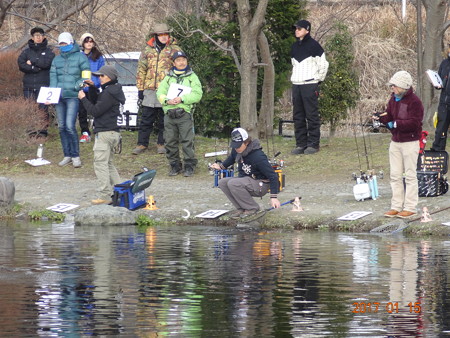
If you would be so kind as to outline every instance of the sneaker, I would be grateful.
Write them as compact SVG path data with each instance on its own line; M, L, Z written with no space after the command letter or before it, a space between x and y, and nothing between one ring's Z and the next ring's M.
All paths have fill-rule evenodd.
M166 152L166 150L163 144L157 144L157 153L160 154L165 154Z
M319 150L319 148L308 147L304 150L304 154L314 154L318 152Z
M113 202L110 200L106 200L99 198L97 199L95 199L90 202L94 205L105 204L109 204Z
M412 212L404 210L403 211L397 214L396 217L403 218L408 218L415 215L417 214L414 212Z
M392 217L390 218L397 216L399 213L399 211L392 209L390 210L385 213L384 214L385 217Z
M300 154L304 154L304 152L306 148L307 147L298 147L294 148L291 152L291 154L297 155Z
M76 168L80 168L82 165L80 157L73 157L72 159L73 167Z
M228 216L233 219L239 219L242 214L245 211L242 209L237 209L233 211L229 213L228 212Z
M245 218L249 216L255 215L259 210L255 209L250 209L252 210L244 210L240 216L240 218Z
M147 147L143 145L139 145L137 146L133 149L132 154L137 155L143 153L147 148Z
M72 158L70 157L64 157L63 160L58 163L59 166L65 166L70 163L72 162Z
M79 142L82 143L86 143L91 141L91 138L87 132L83 132L81 137L80 138Z

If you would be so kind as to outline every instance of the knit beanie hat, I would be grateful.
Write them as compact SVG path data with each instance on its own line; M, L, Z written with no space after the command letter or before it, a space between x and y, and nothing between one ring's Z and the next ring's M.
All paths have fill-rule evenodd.
M72 36L69 32L62 32L58 37L58 44L63 43L69 44L67 45L73 44L74 40Z
M89 37L90 38L95 41L94 36L90 33L84 33L81 37L79 41L80 41L79 44L82 48L85 39Z
M388 85L393 85L397 87L405 89L409 89L412 85L413 81L411 76L408 72L404 71L397 71L391 78L388 83Z

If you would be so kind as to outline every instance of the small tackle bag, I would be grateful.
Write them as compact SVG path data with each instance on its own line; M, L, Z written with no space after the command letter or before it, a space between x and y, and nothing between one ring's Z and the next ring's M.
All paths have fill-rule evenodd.
M448 169L448 153L445 151L438 151L424 150L422 154L419 154L417 166L417 173L418 183L419 197L436 197L445 194L448 190L449 186L448 185L446 174Z
M125 207L130 210L134 210L146 205L146 200L145 191L151 184L156 174L156 170L147 170L134 176L132 180L129 180L121 183L114 186L113 201L113 206Z

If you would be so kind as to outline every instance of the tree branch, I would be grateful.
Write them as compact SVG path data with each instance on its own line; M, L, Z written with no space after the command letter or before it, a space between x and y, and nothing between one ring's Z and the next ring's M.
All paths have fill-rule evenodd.
M34 19L30 18L22 17L25 19L35 22L41 23L47 27L44 31L47 32L51 30L63 21L66 20L86 7L91 3L91 0L83 0L81 4L75 3L75 5L70 8L55 19L48 23L40 22ZM7 50L16 49L20 49L24 47L27 43L29 39L28 35L23 37L23 38L16 42L10 45L5 48ZM13 15L21 16L17 14L8 12L8 14Z
M194 33L198 33L196 32L203 34L205 37L219 48L227 52L230 52L234 60L239 73L241 73L241 67L239 59L234 49L233 45L232 45L228 48L225 47L221 45L207 34L200 29L195 29L195 30L188 32L192 35Z

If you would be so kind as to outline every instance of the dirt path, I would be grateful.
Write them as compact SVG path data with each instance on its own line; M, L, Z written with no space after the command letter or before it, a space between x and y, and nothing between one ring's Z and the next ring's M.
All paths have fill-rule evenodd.
M316 225L322 222L326 224L345 214L355 211L368 211L373 213L359 220L363 224L377 225L390 221L382 216L385 211L389 209L391 193L388 179L379 180L380 199L359 202L354 199L352 190L354 182L349 179L345 181L331 182L292 182L287 180L285 189L280 193L279 198L281 202L287 201L297 196L302 196L301 202L304 212L293 212L290 205L283 206L281 209L270 212L270 221L278 226L295 223ZM189 179L181 176L169 177L164 174L156 175L154 182L146 192L147 196L153 195L155 199L158 210L148 212L156 218L178 219L189 214L193 216L210 209L234 209L219 189L213 187L213 177L206 174L199 173ZM86 178L55 177L51 175L40 176L9 176L15 182L16 190L15 200L19 203L27 203L27 209L33 210L42 209L61 202L77 204L81 207L87 207L91 205L90 201L95 195L96 180L92 177ZM448 206L448 197L444 195L436 198L421 198L419 205L420 211L425 205L433 213ZM450 221L450 211L446 210L432 215L433 222L426 223L438 225L446 221ZM269 198L266 196L259 202L262 208L268 208Z

